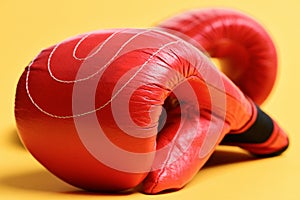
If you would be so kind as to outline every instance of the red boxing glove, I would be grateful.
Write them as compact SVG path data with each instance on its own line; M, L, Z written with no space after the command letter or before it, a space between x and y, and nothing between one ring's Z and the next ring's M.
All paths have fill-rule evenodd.
M221 70L248 96L258 105L262 104L271 92L276 78L277 70L277 55L275 47L272 40L267 32L258 22L242 13L232 10L226 9L212 8L210 9L202 9L189 11L171 18L158 25L166 31L167 31L182 37L192 43L201 46L198 48L204 48L207 53L213 58L219 58L221 65Z
M264 142L259 153L266 154L283 151L288 145L287 137L277 124L257 107L225 76L217 70L205 55L190 44L177 37L158 30L127 29L94 32L72 38L42 51L25 70L18 83L15 105L15 113L18 130L24 144L36 159L54 174L72 185L92 191L117 191L132 188L142 183L144 192L153 194L169 189L178 189L184 186L200 169L226 134L241 142L249 137L255 138L253 142Z
M247 95L258 105L262 104L268 96L271 91L275 81L277 72L277 56L275 47L272 40L264 28L253 19L239 12L226 9L203 9L199 10L192 10L169 19L159 25L163 30L182 37L196 46L200 49L204 49L210 56L221 60L221 70ZM271 135L269 140L265 144L258 138L259 134L253 135L249 134L249 136L237 139L237 136L226 136L222 144L226 144L239 146L255 154L262 156L268 156L277 155L280 151L275 150L274 152L270 151L266 152L260 148L273 142L272 138L276 138L278 133L274 131L275 135ZM253 133L258 132L255 129Z

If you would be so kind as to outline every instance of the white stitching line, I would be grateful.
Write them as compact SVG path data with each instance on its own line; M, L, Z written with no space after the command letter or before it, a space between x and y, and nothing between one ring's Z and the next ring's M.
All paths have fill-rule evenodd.
M84 78L79 79L75 80L63 80L58 78L54 76L51 70L51 59L55 51L61 43L55 46L49 56L47 65L48 67L48 71L51 77L55 80L59 82L66 83L73 83L83 81L90 79L106 68L119 54L125 47L128 44L140 35L147 32L148 32L152 31L148 29L147 30L140 32L134 35L123 44L120 48L107 63L94 73ZM106 43L114 36L118 33L113 34L104 41L96 51L97 52L99 52ZM94 54L93 56L97 53L92 53ZM86 38L88 35L84 37ZM81 40L77 43L78 44ZM88 57L91 58L92 56ZM85 60L88 59L87 57ZM74 58L76 59L75 56ZM76 46L78 46L77 44ZM74 52L74 50L72 51ZM74 53L72 54L74 55Z
M117 91L107 103L102 106L105 107L107 105L124 89L136 76L150 61L151 60L152 60L154 56L160 52L162 50L168 46L172 45L173 44L178 43L181 41L179 40L171 42L170 42L166 44L161 47L150 56L144 64L143 62L143 64L133 75L121 88ZM99 110L102 109L100 106ZM95 110L98 111L98 109Z
M149 57L145 62L121 88L112 96L110 100L109 100L104 104L98 108L97 108L93 110L78 114L72 115L61 116L52 114L48 112L43 109L35 102L30 93L29 86L29 77L31 65L33 64L35 60L39 55L29 64L27 73L26 78L26 90L27 94L31 101L34 106L43 113L51 117L56 118L65 119L79 117L93 113L98 111L104 108L105 107L114 100L117 96L134 78L153 58L153 57L165 48L173 44L181 42L180 40L175 40L177 41L170 42L162 46ZM124 46L125 43L121 46L124 48L125 44ZM126 42L127 44L128 42L128 41Z
M77 50L79 46L86 38L92 34L93 33L88 34L80 39L80 40L76 45L73 51L73 57L74 59L82 61L82 60L86 60L93 57L94 56L101 50L106 43L118 33L122 32L120 31L116 31L107 38L105 39L97 49L96 51L86 57L82 58L77 57L76 54Z
M28 67L26 77L26 92L33 105L39 110L43 113L54 118L72 118L69 116L62 116L54 115L42 109L33 99L30 93L29 88L29 77L31 65L33 64L35 60L40 54L32 61L31 62Z

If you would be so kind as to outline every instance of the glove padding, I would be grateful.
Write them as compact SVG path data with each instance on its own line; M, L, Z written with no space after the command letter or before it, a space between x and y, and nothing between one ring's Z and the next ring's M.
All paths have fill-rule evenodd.
M165 31L170 32L188 41L208 53L210 57L219 59L221 70L248 96L259 106L266 100L273 88L277 73L277 55L274 43L264 27L255 20L248 16L240 12L234 10L218 8L207 8L188 11L180 14L164 21L157 26L161 28Z

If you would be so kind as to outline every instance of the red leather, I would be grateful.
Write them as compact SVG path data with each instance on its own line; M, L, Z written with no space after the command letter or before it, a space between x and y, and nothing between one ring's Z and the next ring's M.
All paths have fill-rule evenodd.
M132 29L98 31L74 37L42 51L25 70L18 83L15 104L15 113L18 130L24 144L34 157L51 172L65 181L77 187L95 191L119 191L135 187L141 183L144 192L153 194L169 189L179 189L189 182L207 160L225 135L230 132L242 130L251 125L255 116L255 105L225 76L217 70L205 55L190 44L172 35L156 30Z
M257 144L245 143L227 143L227 145L231 145L238 146L242 148L259 157L270 157L279 155L287 149L289 145L289 140L287 135L283 129L279 126L277 122L273 120L274 127L271 136L265 142Z
M179 36L193 44L202 50L208 53L212 57L221 60L221 70L248 96L258 105L262 104L266 99L270 93L275 82L277 71L277 56L275 47L271 38L266 31L258 22L242 13L233 10L214 8L212 9L202 9L189 11L169 19L159 25L163 30ZM274 129L272 135L266 142L257 144L233 142L227 139L227 143L221 142L224 144L238 146L258 156L268 156L280 154L288 145L288 140L286 134L278 126L274 121ZM239 133L244 132L240 129Z
M189 11L178 15L167 20L158 25L166 31L177 35L185 39L199 47L204 49L211 57L219 59L221 64L221 70L247 95L257 104L261 105L269 95L273 87L276 78L277 70L277 53L273 42L271 38L264 28L255 20L244 14L234 10L217 8L208 8Z

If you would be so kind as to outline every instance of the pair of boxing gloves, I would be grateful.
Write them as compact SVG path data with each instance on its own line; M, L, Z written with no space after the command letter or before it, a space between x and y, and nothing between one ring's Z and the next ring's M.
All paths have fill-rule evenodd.
M188 183L205 163L219 144L225 144L238 146L257 156L272 156L281 154L288 146L288 137L275 121L259 108L271 91L276 77L277 67L276 51L271 39L263 27L251 18L239 12L225 9L201 9L187 12L164 22L154 29L120 29L96 31L71 38L44 50L31 62L22 75L17 86L15 105L15 113L18 131L23 143L35 158L50 171L63 180L75 186L92 191L121 191L142 185L143 192L152 194L172 189L179 189ZM210 57L221 59L221 72L215 67Z

